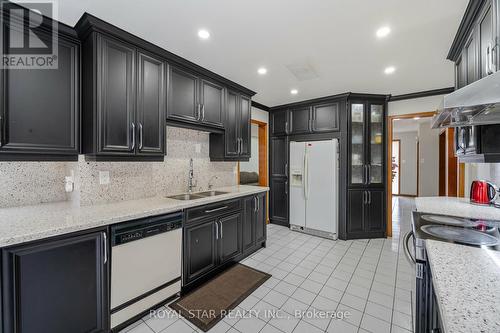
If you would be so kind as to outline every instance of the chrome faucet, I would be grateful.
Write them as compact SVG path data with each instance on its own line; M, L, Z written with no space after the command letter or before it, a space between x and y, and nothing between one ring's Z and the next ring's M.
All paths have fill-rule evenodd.
M192 194L193 187L197 186L196 185L196 183L194 180L193 159L191 157L189 163L188 183L188 193Z
M215 175L213 176L209 179L208 186L208 190L212 190L213 186L212 181L219 178L217 177L219 176Z

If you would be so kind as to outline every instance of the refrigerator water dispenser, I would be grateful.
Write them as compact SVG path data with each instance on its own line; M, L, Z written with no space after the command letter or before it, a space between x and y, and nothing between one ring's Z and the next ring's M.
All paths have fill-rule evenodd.
M298 187L302 187L303 183L303 176L301 172L302 171L293 171L291 172L291 176L290 185L293 186Z

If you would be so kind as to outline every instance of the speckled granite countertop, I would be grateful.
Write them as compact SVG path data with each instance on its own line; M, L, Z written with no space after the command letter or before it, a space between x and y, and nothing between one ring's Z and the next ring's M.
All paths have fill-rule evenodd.
M415 200L417 211L431 213L474 218L485 219L500 220L500 209L490 206L482 206L471 204L467 198L445 197L417 197Z
M248 186L236 186L213 189L230 193L221 195L188 201L183 201L159 197L92 206L80 207L75 206L70 202L51 203L32 206L5 208L0 210L0 247L3 247L26 242L98 227L117 223L139 218L178 211L188 208L258 193L268 191L268 187Z
M426 240L427 253L433 277L433 283L445 331L450 333L471 332L500 332L500 252L432 240Z

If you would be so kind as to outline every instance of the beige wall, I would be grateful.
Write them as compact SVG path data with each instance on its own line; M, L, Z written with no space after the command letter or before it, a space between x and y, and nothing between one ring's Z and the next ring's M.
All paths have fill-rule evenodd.
M437 95L439 96L434 96L418 98L399 101L393 102L388 102L388 115L390 116L408 114L425 112L429 112L438 110L442 104L443 99L444 95Z
M400 159L401 164L400 167L400 195L417 195L417 148L418 134L415 130L414 132L404 132L394 133L393 138L395 140L400 140L400 148L401 152Z
M429 122L419 124L418 134L419 140L419 196L439 196L439 137L440 129L431 129Z

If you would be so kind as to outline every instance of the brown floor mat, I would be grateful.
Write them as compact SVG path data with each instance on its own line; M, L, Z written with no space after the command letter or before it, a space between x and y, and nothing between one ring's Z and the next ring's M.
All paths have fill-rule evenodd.
M270 275L241 264L236 264L197 289L182 297L168 306L177 311L188 320L205 332L207 331L219 322L227 312L234 308L268 279L272 276Z

